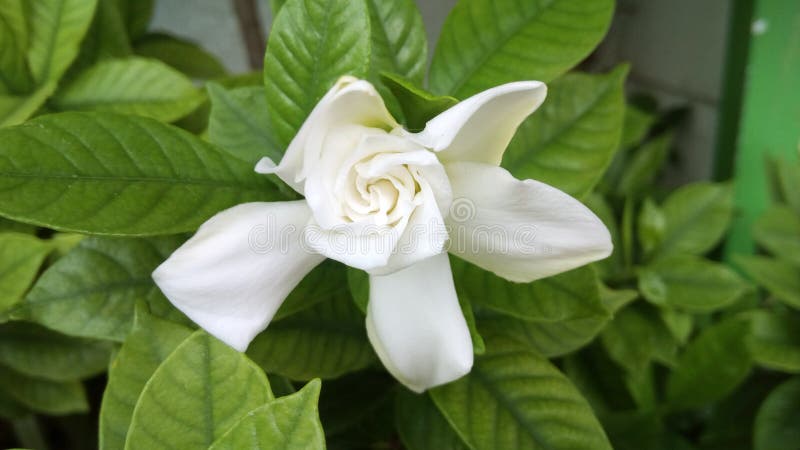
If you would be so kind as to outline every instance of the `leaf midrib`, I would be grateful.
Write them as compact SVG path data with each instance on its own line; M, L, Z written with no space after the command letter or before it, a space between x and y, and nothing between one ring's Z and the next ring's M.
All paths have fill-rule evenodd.
M235 182L229 182L220 180L187 178L150 177L142 176L128 176L79 175L57 174L43 174L15 172L0 172L0 179L5 178L15 178L45 180L56 180L67 179L82 182L117 182L140 183L148 183L174 185L200 185L215 186L228 189L233 188L240 188L246 191L251 191L262 192L262 186L252 185Z

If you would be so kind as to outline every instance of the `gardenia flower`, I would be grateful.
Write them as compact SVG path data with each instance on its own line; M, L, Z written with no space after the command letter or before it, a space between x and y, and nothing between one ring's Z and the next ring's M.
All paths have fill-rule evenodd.
M306 198L296 201L242 204L216 214L152 274L167 299L202 328L239 351L244 351L255 336L265 329L285 298L307 273L328 257L369 273L370 290L366 326L369 339L385 368L410 389L420 392L468 374L473 364L473 350L469 331L459 306L447 251L513 282L530 282L609 256L612 247L608 230L594 214L578 201L555 188L533 180L519 181L499 165L504 151L520 123L543 103L547 87L538 81L515 82L492 88L461 102L429 121L421 133L408 133L393 119L372 84L347 76L340 79L318 103L296 135L278 166L265 157L256 166L257 173L275 174Z

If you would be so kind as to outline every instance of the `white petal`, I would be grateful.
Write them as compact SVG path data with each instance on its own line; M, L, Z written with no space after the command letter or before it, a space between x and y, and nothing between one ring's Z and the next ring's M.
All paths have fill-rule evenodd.
M370 275L370 295L367 318L367 329L369 338L379 357L389 372L410 389L419 392L457 379L469 372L473 363L473 350L468 327L458 304L447 253L443 253L389 275Z
M299 193L304 194L303 181L308 175L309 166L313 167L319 160L329 130L348 125L358 125L389 130L399 126L386 108L382 98L371 83L348 76L343 76L337 82L318 103L309 115L292 141L279 164L275 167L271 161L263 161L256 165L256 171L260 173L274 173Z
M412 136L425 146L439 152L441 161L470 161L498 165L505 150L522 121L539 107L545 99L547 91L545 84L537 81L520 81L506 84L492 88L477 94L459 103L430 120L422 132Z
M533 180L518 181L505 169L485 164L465 163L449 163L445 167L450 178L455 200L448 221L451 239L449 251L479 266L511 281L528 282L572 269L606 257L612 252L612 245L609 232L600 219L576 199L553 187Z
M239 351L244 351L255 336L266 327L285 298L310 270L324 260L323 256L307 251L302 244L302 226L309 220L310 212L304 201L272 203L248 203L239 205L219 213L202 225L194 236L178 249L153 272L153 278L164 294L175 306L206 331Z

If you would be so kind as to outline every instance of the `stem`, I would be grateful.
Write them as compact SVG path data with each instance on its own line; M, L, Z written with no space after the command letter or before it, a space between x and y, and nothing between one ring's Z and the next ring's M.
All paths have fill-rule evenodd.
M259 16L256 0L232 0L233 6L239 23L239 27L246 47L250 67L253 69L261 69L263 66L263 60L266 47L265 42L265 34Z

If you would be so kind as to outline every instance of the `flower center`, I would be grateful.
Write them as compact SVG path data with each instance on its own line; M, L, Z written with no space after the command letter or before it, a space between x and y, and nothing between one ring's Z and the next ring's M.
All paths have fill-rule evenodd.
M418 171L406 164L386 164L398 154L386 153L381 153L358 163L350 167L347 174L345 196L342 203L344 220L348 222L360 222L369 221L379 226L392 225L396 224L412 211L418 202L417 195L420 191L420 185L417 179L419 175Z

